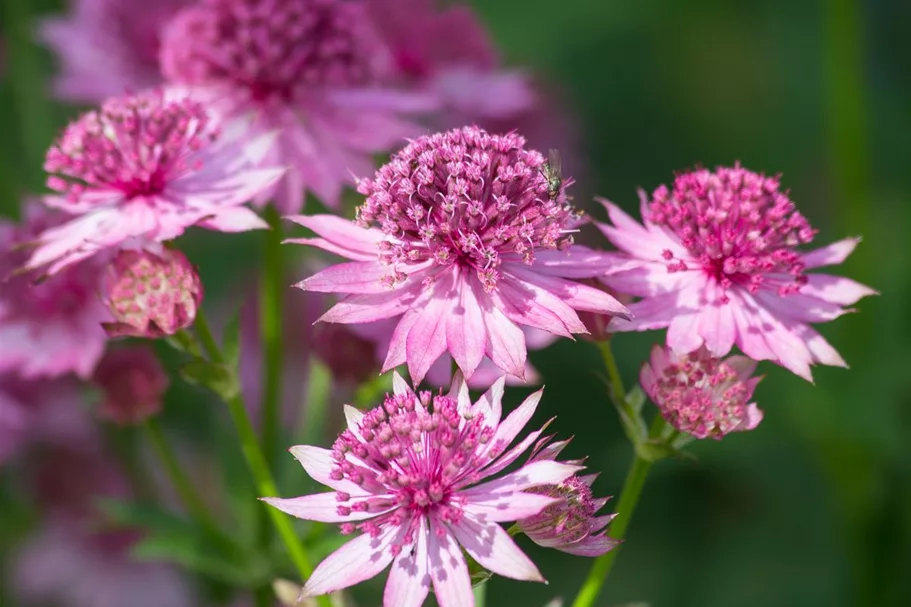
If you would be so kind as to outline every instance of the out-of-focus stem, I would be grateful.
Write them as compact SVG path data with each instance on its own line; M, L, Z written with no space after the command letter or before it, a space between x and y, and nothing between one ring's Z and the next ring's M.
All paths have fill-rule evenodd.
M282 371L284 351L282 324L285 284L284 268L281 243L282 239L281 219L277 211L271 205L266 208L264 215L271 229L264 231L264 261L262 278L260 286L259 312L261 345L263 357L262 364L262 422L261 435L264 454L270 467L274 467L276 458L282 385Z

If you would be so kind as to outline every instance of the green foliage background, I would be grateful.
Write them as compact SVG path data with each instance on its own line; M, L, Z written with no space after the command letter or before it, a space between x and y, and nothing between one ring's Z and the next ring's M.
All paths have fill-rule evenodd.
M878 606L911 604L911 357L908 303L911 292L911 264L908 162L911 158L911 54L907 34L911 4L895 0L740 1L704 0L475 0L509 63L539 73L561 94L583 140L588 171L575 193L580 202L599 192L629 209L637 209L636 188L668 183L675 169L740 161L752 169L781 174L798 205L820 231L820 245L850 235L863 235L863 244L840 272L877 288L883 295L860 302L859 311L821 329L851 364L851 370L817 368L815 387L768 363L756 397L767 417L757 431L695 446L696 462L661 462L651 476L621 556L599 604L608 606L641 599L656 607ZM32 19L58 4L49 0L4 0L0 10L6 50L0 93L0 213L15 216L23 194L41 189L41 156L53 135L76 110L54 104L44 94L54 61L31 43ZM569 454L590 456L591 468L604 470L596 486L601 494L617 494L631 456L599 379L600 360L590 344L563 342L532 356L548 383L540 420L558 414L557 430L576 437ZM588 570L584 560L527 546L551 583L546 587L495 580L489 591L488 606L536 606L559 594L570 599ZM255 264L255 237L195 237L188 243L192 256L202 267L211 298L231 292L238 268ZM614 348L629 384L657 334L617 336ZM183 401L200 395L182 389L172 396L167 419L188 438L207 417Z

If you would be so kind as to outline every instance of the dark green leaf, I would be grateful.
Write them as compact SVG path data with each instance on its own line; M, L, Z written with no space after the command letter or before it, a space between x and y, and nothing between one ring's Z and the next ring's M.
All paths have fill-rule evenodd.
M181 375L186 381L204 386L210 389L225 400L232 398L240 392L240 386L235 375L224 365L203 360L195 360L183 365L180 370Z
M225 326L222 348L223 356L229 369L236 372L240 358L241 348L240 323L240 312L239 310L230 316L230 318Z

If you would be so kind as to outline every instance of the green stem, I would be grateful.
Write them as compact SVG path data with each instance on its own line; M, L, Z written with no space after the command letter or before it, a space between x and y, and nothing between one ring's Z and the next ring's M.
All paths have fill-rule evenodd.
M263 357L262 364L263 383L262 402L263 412L261 433L263 450L268 464L273 468L276 462L279 425L279 414L281 398L284 347L282 322L284 303L285 277L281 243L283 239L280 216L271 204L265 211L265 218L272 229L264 231L264 266L260 291L259 307L261 343Z
M610 389L610 398L617 408L625 434L633 445L637 445L645 438L646 429L639 413L629 402L626 397L626 391L609 340L605 340L596 343L601 354L608 377Z
M625 403L625 396L626 392L624 386L609 340L605 340L597 343L600 352L606 369L608 373L608 378L615 398L619 399Z
M258 494L262 497L278 496L278 491L248 414L247 408L242 395L239 393L225 400L239 436L243 453L254 480ZM269 516L278 534L286 546L290 557L303 582L313 573L313 567L288 517L276 508L266 507ZM200 310L196 320L197 333L212 362L223 363L224 359L218 346L213 337L204 313ZM331 602L327 596L320 596L315 600L323 607L331 607Z
M153 417L146 420L143 427L153 449L163 466L182 502L196 523L214 540L224 549L230 552L237 552L237 546L230 538L221 531L213 515L209 510L195 489L193 483L184 472L179 461L157 419Z
M475 607L485 607L486 601L486 594L487 582L483 582L473 587L474 603Z
M652 463L635 455L622 490L615 519L610 523L610 536L615 539L622 540L630 522L643 488L648 473L651 467ZM611 570L620 548L618 547L595 559L588 576L571 607L590 607L598 596Z

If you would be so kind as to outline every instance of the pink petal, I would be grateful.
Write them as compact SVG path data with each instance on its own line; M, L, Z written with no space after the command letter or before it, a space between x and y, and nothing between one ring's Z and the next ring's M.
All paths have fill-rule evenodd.
M567 278L592 278L601 276L615 269L622 260L618 255L593 250L581 245L574 245L566 250L548 250L536 251L533 266L535 272L544 275Z
M424 602L429 592L432 582L429 572L430 568L427 544L429 531L425 517L421 517L415 544L411 549L405 548L394 561L385 587L383 603L384 607L420 607Z
M447 318L450 314L453 283L453 276L451 271L439 274L429 302L419 313L406 337L406 356L410 375L415 385L419 384L432 364L447 348L446 332Z
M518 408L508 415L506 419L497 426L495 433L484 452L484 456L493 459L499 456L513 441L532 418L543 395L543 389L540 389L526 398Z
M466 562L453 535L442 522L431 520L431 532L428 535L428 548L434 592L440 607L467 607L474 604L471 582Z
M357 437L363 440L363 438L360 433L359 426L365 416L363 412L353 406L345 404L343 408L344 413L348 430Z
M198 225L204 228L212 230L230 233L240 232L258 229L269 229L268 224L252 211L245 207L236 207L234 208L227 208L219 212L214 216L199 223Z
M848 367L846 362L830 343L812 328L803 324L798 324L791 329L802 339L812 355L814 360L821 364L846 368Z
M562 551L573 555L587 557L596 557L606 553L617 546L620 542L604 534L600 535L591 535L578 542L568 545L562 545L556 548Z
M752 295L740 289L735 296L741 301L748 322L752 321L748 330L761 333L768 347L774 353L773 360L803 378L812 381L812 375L809 367L812 357L805 343L785 326L781 321L756 302ZM756 358L742 346L742 350L751 357Z
M703 339L698 330L700 312L676 316L670 323L667 334L667 344L676 354L686 354L697 350L703 343Z
M339 514L338 507L346 505L337 499L336 492L327 492L285 499L270 497L259 498L263 501L289 515L306 520L330 523L338 523L367 520L389 510L372 512L352 511L346 515ZM358 492L363 497L363 489Z
M607 209L612 225L596 223L596 225L608 239L619 249L638 259L660 261L665 250L671 250L676 257L689 257L685 249L669 237L665 232L649 230L637 222L616 205L604 199L597 199Z
M416 301L420 282L412 286L377 294L354 294L348 295L324 314L318 321L344 324L373 322L396 317L408 311Z
M413 394L413 390L397 371L393 371L393 393L396 395L402 395Z
M383 278L388 278L390 274L390 268L375 261L355 261L333 265L298 283L294 286L306 291L329 293L364 294L375 294L391 292L392 288L383 282Z
M485 312L484 319L488 337L485 350L487 355L499 368L520 378L524 378L524 373L527 354L524 341L524 333L501 312L494 307Z
M861 238L848 238L809 252L802 256L802 260L807 269L811 268L841 264L853 252Z
M407 336L422 311L419 306L413 307L409 307L394 329L390 342L388 351L381 372L385 372L406 362Z
M807 274L808 283L801 287L800 293L820 299L830 303L844 305L852 305L862 298L878 294L875 290L850 279L841 277L823 274Z
M521 454L525 452L540 435L549 424L549 422L540 429L531 433L506 453L489 464L480 471L479 476L473 476L473 482L477 482L500 472L514 462Z
M301 464L309 476L318 482L339 491L355 494L361 493L362 489L354 483L348 480L335 480L330 477L331 472L337 465L330 450L308 445L292 446L289 451Z
M519 264L503 264L501 268L503 272L511 274L525 284L533 284L545 289L558 297L574 309L583 310L627 318L631 317L630 311L612 296L601 290L578 283L560 278L541 275Z
M450 527L457 540L478 563L494 573L517 580L541 582L547 582L530 559L522 552L505 530L495 523L482 523L466 515L462 520Z
M528 464L519 469L500 478L473 487L460 492L460 494L469 497L471 501L480 500L494 500L498 494L513 494L538 485L549 484L557 484L584 468L580 466L570 465L548 460L543 460Z
M478 399L473 408L473 412L484 416L488 424L492 427L497 426L500 422L502 411L502 400L505 390L505 377L501 376L500 378L490 385L489 389Z
M475 296L475 291L469 283L473 278L464 278L460 276L456 281L455 287L459 300L457 305L451 307L445 319L446 323L446 346L458 366L467 377L471 377L483 358L485 350L486 339L481 308L480 304Z
M532 284L522 282L505 274L500 281L497 292L490 295L493 301L515 323L536 328L559 336L570 337L574 333L587 334L587 330L572 307L547 290Z
M465 512L480 521L491 522L508 522L515 521L539 514L543 509L559 500L551 497L532 493L517 492L490 494L483 497L475 496L463 507Z
M463 416L470 413L472 405L469 392L469 388L464 376L460 371L456 371L453 376L448 397L456 400L459 413Z
M402 533L399 527L387 524L376 539L365 533L349 541L321 562L307 581L302 593L303 598L314 597L352 586L377 575L390 564L393 558L392 545Z
M335 252L354 260L364 261L377 258L378 252L378 243L385 238L381 231L373 228L367 229L357 226L354 222L332 215L325 215L309 216L299 215L286 218L312 230L336 248Z

